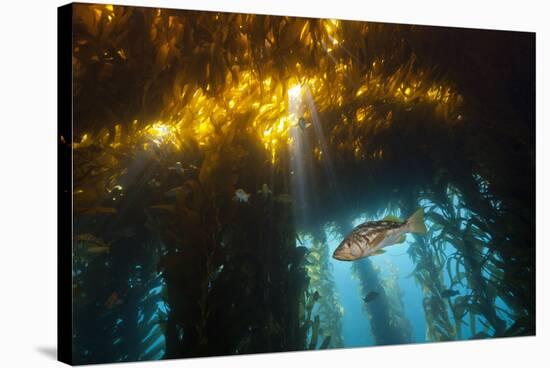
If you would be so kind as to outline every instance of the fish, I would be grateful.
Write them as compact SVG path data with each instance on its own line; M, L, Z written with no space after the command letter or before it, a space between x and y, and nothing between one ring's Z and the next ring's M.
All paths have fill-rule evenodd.
M161 186L161 182L159 181L154 178L152 179L147 183L151 186L154 187L156 187L157 188Z
M120 185L115 185L112 189L108 189L107 187L107 191L110 193L112 193L114 190L115 194L119 193L123 191L123 187Z
M263 183L265 184L262 184L262 188L256 192L260 194L264 197L265 200L270 194L271 196L272 192L267 184Z
M300 117L298 123L294 126L299 126L302 131L311 126L311 123L307 123L306 120L302 117Z
M115 201L118 199L120 199L125 196L124 192L123 191L123 187L120 185L115 185L109 192L113 201Z
M457 290L450 289L446 289L440 293L443 298L449 298L460 294L459 293Z
M105 302L104 304L106 308L111 309L118 305L122 304L122 300L120 299L118 294L117 292L113 292L108 298Z
M179 174L184 174L187 169L183 168L183 166L180 161L176 162L174 166L172 166L168 167L168 170L173 171L174 171Z
M337 247L333 254L333 258L344 261L353 261L370 256L384 253L383 248L395 244L405 242L405 233L425 234L427 231L424 222L423 209L418 209L409 219L403 221L394 216L388 216L380 221L370 221L359 225L352 230Z
M375 291L370 291L363 299L365 303L368 303L376 299L379 295L379 293Z
M235 195L233 198L235 201L248 203L250 195L250 194L245 192L242 188L240 188L235 191Z

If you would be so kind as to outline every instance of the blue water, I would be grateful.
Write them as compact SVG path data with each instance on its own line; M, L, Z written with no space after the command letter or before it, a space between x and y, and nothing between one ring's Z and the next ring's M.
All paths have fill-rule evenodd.
M330 262L333 266L333 274L335 281L336 291L340 297L341 303L344 309L344 313L342 319L342 335L344 339L344 343L346 347L355 347L373 345L373 339L371 334L365 332L370 331L370 324L364 309L362 298L357 281L352 278L351 263L347 262L342 262L331 259ZM332 253L342 239L328 235L329 254L333 254Z
M365 306L364 295L360 282L353 270L354 262L340 261L330 257L343 239L343 234L326 225L325 232L329 267L325 271L333 281L334 292L342 311L340 324L343 347L363 347L376 345L376 340L372 334L369 314ZM381 283L396 278L402 306L401 312L410 325L411 329L410 342L415 343L428 342L426 317L424 307L425 294L415 278L415 264L408 253L409 248L415 241L412 235L408 234L405 242L384 248L386 253L369 257ZM168 307L161 296L164 284L161 278L156 279L146 298L156 305L152 310L152 314L146 315L141 312L138 315L138 324L143 327L145 337L142 341L144 349L141 359L158 359L163 356L165 341L160 321L168 314ZM452 285L446 267L441 272L442 289L451 289L459 293L457 297L470 295L471 291L464 285L458 284ZM498 317L504 320L508 327L512 322L508 314L509 309L502 299L496 298L494 306ZM450 199L459 218L467 219L471 218L471 213L462 207L457 195L449 192ZM471 337L470 317L467 313L462 319L461 333L456 339L467 339ZM366 221L378 220L391 213L387 211L376 217L358 216L349 224L354 227ZM423 200L418 205L444 217L444 212L429 201ZM452 243L443 243L443 253L447 258L457 251ZM311 247L313 238L307 234L303 234L297 246ZM478 332L483 332L485 323L480 316L476 316L474 330ZM441 231L432 229L433 224L427 217L424 224L436 235ZM455 323L450 307L446 302L450 324ZM487 234L482 240L487 243L492 240ZM465 272L464 265L459 265L458 272ZM484 270L482 275L487 279L490 275ZM319 312L318 306L312 310L314 315ZM481 252L485 255L489 248L482 248ZM427 238L425 246L433 247ZM454 274L456 270L454 263L450 266ZM384 286L388 295L393 291ZM390 214L402 217L398 211ZM484 329L489 334L495 333L490 329Z
M352 270L352 263L339 261L331 258L330 262L333 266L333 273L337 293L340 297L341 303L344 308L344 315L342 321L342 331L345 347L358 347L374 345L374 340L370 332L370 325L367 312L364 307L364 303L358 280L353 277ZM413 342L424 342L426 324L422 304L422 291L411 276L415 266L406 253L409 246L410 238L405 243L386 248L386 253L371 258L372 263L380 268L380 278L388 276L387 266L389 261L398 269L399 275L398 283L402 293L403 304L407 306L404 312L411 323L413 330ZM342 236L334 237L327 233L329 251L330 255L342 240ZM364 217L354 221L354 226L364 221Z
M404 243L387 247L384 254L369 257L375 268L379 271L378 276L381 281L391 277L391 269L396 270L398 274L398 283L403 308L402 312L411 325L412 331L412 343L428 342L426 335L426 319L423 305L424 295L420 286L414 278L415 265L407 252L410 245L415 241L409 233ZM341 332L344 342L344 347L362 347L375 345L375 340L371 334L369 316L365 307L359 281L354 275L352 269L353 262L345 262L336 260L331 257L329 261L334 282L335 292L337 294L344 311L341 322L342 328ZM458 296L465 296L472 293L467 287L459 284L452 285L449 276L446 271L442 271L443 286L458 292ZM326 228L328 253L331 255L344 237ZM497 315L505 321L508 327L512 322L507 313L509 309L501 298L496 298L494 307L497 311ZM467 313L462 319L463 323L460 339L467 339L472 337L468 323L470 319ZM453 198L453 202L462 217L467 218L471 215L464 209L458 209L459 203L458 198ZM351 225L356 226L363 222L377 219L360 216L353 221ZM447 243L443 253L448 257L456 251L452 244ZM478 315L475 327L478 332L484 328ZM455 322L449 306L447 306L447 311L451 324ZM425 220L428 229L434 224L429 221ZM464 268L461 264L457 270L464 273ZM435 208L435 212L442 213ZM428 242L425 246L431 246ZM426 202L422 205L431 204Z
M340 324L344 347L363 347L376 345L376 340L371 332L370 318L364 300L365 295L353 270L353 262L338 261L330 256L343 239L343 235L328 226L325 229L327 253L329 258L329 267L325 270L334 280L334 291L342 311ZM387 247L384 254L368 257L377 271L379 281L391 280L396 273L403 314L411 328L411 343L428 342L426 317L423 303L425 296L421 287L415 279L415 264L408 253L409 248L415 241L412 235L408 234L405 242ZM164 353L164 337L158 322L169 310L161 296L163 283L159 278L147 296L157 305L152 315L139 314L138 323L143 326L146 336L143 340L145 345L142 359L159 359ZM444 289L451 289L459 293L456 297L471 295L471 290L460 284L452 285L446 268L441 272ZM509 326L512 322L507 314L508 308L502 299L496 298L494 306L498 316ZM462 330L458 339L467 339L472 337L470 326L470 317L467 313L462 319ZM350 224L354 227L366 221L379 220L390 213L386 212L376 218L364 216L357 216ZM460 206L459 198L452 198L452 202L460 217L467 219L471 214ZM433 208L433 202L421 201L420 205L425 208L432 206L431 211L440 215L444 214L441 209ZM451 243L444 243L444 255L449 256L457 251ZM312 247L312 238L306 234L297 244ZM475 331L481 332L485 325L478 315L475 321ZM450 324L455 323L449 306L446 302ZM434 224L426 218L425 223L429 230ZM460 265L457 272L465 272L464 267ZM318 308L314 308L313 313L318 313ZM398 210L394 215L401 216ZM484 240L490 242L490 236ZM433 246L427 241L426 246ZM456 270L453 263L452 270ZM488 333L495 332L489 329ZM487 248L481 252L486 253Z

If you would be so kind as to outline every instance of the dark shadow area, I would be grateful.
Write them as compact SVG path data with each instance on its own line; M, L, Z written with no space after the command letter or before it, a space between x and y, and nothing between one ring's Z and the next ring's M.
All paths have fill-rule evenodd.
M72 137L59 128L59 155L68 157L72 175L68 184L60 177L59 190L72 205L69 238L70 283L62 287L71 298L70 310L58 314L63 324L57 350L61 360L87 364L326 349L363 344L370 339L376 345L413 343L412 325L419 329L421 341L447 341L533 335L535 331L535 34L336 20L76 3L72 8L69 56L72 98L63 100L71 106ZM347 273L333 273L331 254L338 241L353 238L352 260L372 255L374 260L357 261ZM343 315L372 320L345 342L342 330ZM394 254L371 253L388 245L396 245ZM349 291L349 303L338 295L337 285ZM397 263L412 266L400 279ZM55 356L54 349L40 348L47 356ZM344 310L344 304L354 308L357 314ZM398 250L409 238L406 251Z

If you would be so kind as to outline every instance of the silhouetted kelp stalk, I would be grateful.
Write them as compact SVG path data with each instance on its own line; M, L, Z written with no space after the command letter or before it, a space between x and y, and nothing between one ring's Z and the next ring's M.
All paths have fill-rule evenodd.
M115 361L139 360L144 358L143 340L148 337L156 323L145 325L143 320L150 320L158 311L158 297L152 295L144 299L157 280L156 273L156 265L160 248L153 240L145 225L145 215L135 208L141 208L144 204L136 195L136 185L130 185L123 188L119 186L107 192L110 196L92 206L84 205L76 198L76 212L81 212L75 223L75 239L73 244L75 260L73 266L75 289L73 306L75 327L73 336L75 360L79 364ZM100 169L90 164L90 176ZM78 158L82 151L78 150L75 153ZM77 180L76 185L81 186L82 182ZM161 338L157 330L155 337ZM157 351L155 357L163 355ZM112 220L115 213L117 220Z
M363 296L362 301L369 293L374 292L378 293L375 299L371 301L365 301L365 309L369 317L371 333L377 346L378 345L399 344L412 342L412 330L409 322L405 316L399 286L395 279L395 273L387 280L381 280L379 276L380 271L376 269L369 258L364 258L353 262L352 267L353 274L359 283L360 294ZM352 229L351 224L343 223L337 223L333 230L347 235Z
M391 324L399 327L402 331L403 336L411 342L415 342L412 336L412 326L405 314L405 305L403 302L403 293L399 285L399 270L391 261L386 260L383 267L388 271L388 276L383 279L382 283L387 297L390 303L390 307L392 311L391 316Z
M372 263L370 259L366 258L354 262L352 266L354 273L359 281L361 295L365 296L374 291L378 293L376 299L365 303L365 308L369 317L371 333L377 346L378 345L399 344L412 342L410 322L406 319L400 298L400 294L398 290L388 290L398 285L394 283L383 282L379 277L380 272Z
M407 196L402 212L413 211L423 198L448 210L448 183L458 190L466 208L474 214L465 226L456 226L457 215L440 218L433 208L429 217L445 234L431 233L427 239L418 238L410 250L419 270L415 275L426 293L425 308L432 340L460 338L460 320L470 318L471 332L505 336L535 333L534 174L534 100L530 91L531 78L523 63L531 55L521 35L509 33L494 37L492 32L442 29L368 23L96 5L76 5L73 64L75 80L75 141L75 210L79 236L89 233L105 242L93 245L94 252L104 252L114 238L107 225L114 214L120 217L117 186L136 183L136 203L130 212L149 215L150 230L163 240L152 247L164 250L159 268L166 283L166 298L169 308L165 329L167 357L176 357L303 349L312 345L315 325L318 339L321 318L306 318L311 300L302 254L295 247L295 229L306 232L342 218L359 209L382 210ZM289 197L287 148L293 144L289 131L294 128L287 107L287 91L305 82L318 110L319 129L326 134L326 145L312 139L307 157L312 158L311 182L316 184L304 225L293 217L292 200L274 201L275 194ZM75 249L77 284L93 301L112 299L112 291L126 284L137 262L152 267L148 252L128 247L135 242L127 242L117 253L79 256ZM123 352L111 342L123 334L117 324L119 314L77 299L75 351L81 359L120 360L139 356L139 351ZM447 270L453 286L460 281L472 289L471 295L443 299L443 272ZM513 324L503 327L489 309L497 296L509 307ZM325 184L323 157L331 157L342 198L335 199L334 190ZM231 201L237 187L253 194L249 204ZM255 196L264 183L268 183L274 196ZM124 322L132 323L136 310L124 309ZM102 333L90 335L90 315ZM479 331L473 322L479 315L488 326ZM447 255L448 243L456 248L455 254ZM310 120L314 113L305 110L303 119Z
M483 272L487 266L491 264L491 256L487 247L491 239L490 235L484 232L475 225L474 221L480 224L484 221L466 209L453 207L451 213L443 213L451 217L446 220L448 225L445 230L455 238L451 243L458 251L454 259L458 268L459 264L464 268L467 285L473 293L467 298L461 298L455 301L455 307L464 310L462 303L470 303L465 310L469 310L471 322L478 315L482 316L486 322L484 326L491 327L493 331L483 331L485 335L501 336L505 332L506 322L497 315L496 299L497 295L495 289L484 276ZM449 199L451 203L458 200L460 204L459 195L456 191L449 190ZM453 283L460 283L460 272L449 276ZM470 325L471 335L475 337L483 336L477 333L475 325ZM491 277L497 276L495 272ZM477 219L472 222L472 218Z
M141 331L140 335L140 354L137 360L145 360L160 359L164 357L165 351L165 339L164 335L166 331L167 312L166 301L166 289L162 282L160 276L150 281L149 287L149 291L146 295L142 297L138 318L138 325Z
M271 182L272 195L254 195L247 203L232 200L237 184L247 188L262 188L262 183L241 168L252 167L262 168L266 155L251 142L241 140L232 145L223 139L217 149L209 152L203 159L199 170L184 182L184 189L178 191L174 200L152 206L150 211L155 211L156 227L168 251L159 265L166 281L169 310L166 339L167 357L204 356L227 354L293 350L302 350L313 344L307 341L308 331L312 327L312 340L319 329L318 317L310 322L307 306L311 304L312 296L307 292L308 282L304 264L306 253L296 246L296 231L294 227L291 202L278 200L277 194L288 186L283 175ZM269 177L269 171L258 171L259 176ZM249 154L242 155L245 145ZM312 324L305 328L306 320Z
M321 229L313 234L310 247L307 256L308 263L306 266L307 273L310 280L309 290L314 296L316 292L319 300L316 310L320 318L320 323L319 334L329 341L325 345L323 340L319 340L321 347L339 348L344 346L342 334L342 324L343 308L341 305L332 274L332 266L329 262L330 256L325 232Z
M472 338L505 335L506 323L501 316L510 317L510 312L495 305L499 292L494 283L499 277L494 265L495 259L494 254L495 250L491 248L492 236L485 232L487 221L466 208L463 198L457 189L450 186L440 194L432 196L430 201L423 201L427 206L427 217L431 224L427 239L418 238L408 251L417 264L415 276L423 287L426 296L425 305L428 326L428 334L431 339L442 339L461 338L462 324L469 325ZM467 295L460 295L453 300L448 296L443 296L443 292L459 285L466 288ZM448 322L446 307L442 308L446 303L449 307L455 323L452 329ZM441 276L445 270L451 283L445 286ZM482 331L478 331L476 326L480 322L483 326ZM468 323L462 320L467 314L469 319ZM440 277L433 277L436 272ZM483 318L476 320L476 315ZM428 261L422 261L423 256ZM425 253L432 252L431 256ZM450 247L455 248L454 253Z
M423 305L426 321L426 340L431 341L446 341L456 339L457 333L455 326L451 323L446 304L440 293L446 289L443 280L443 265L441 260L429 246L430 242L421 237L415 236L415 242L410 245L408 252L416 266L414 273L415 280L420 284L424 296Z
M486 181L478 175L474 175L461 192L464 203L472 203L472 217L467 226L473 234L464 238L465 246L469 245L470 253L465 257L465 262L471 264L477 272L473 273L471 277L484 282L486 286L481 288L478 300L474 300L476 309L486 314L495 336L505 336L526 334L535 332L534 315L534 248L533 233L529 232L529 228L534 224L529 208L523 208L517 207L517 200L508 196L504 197L495 195ZM511 310L496 309L508 315L513 323L509 327L489 310L489 306L496 297L500 298ZM486 242L486 250L481 258L476 254L471 253L477 242L480 232L490 240ZM478 263L482 267L475 267Z

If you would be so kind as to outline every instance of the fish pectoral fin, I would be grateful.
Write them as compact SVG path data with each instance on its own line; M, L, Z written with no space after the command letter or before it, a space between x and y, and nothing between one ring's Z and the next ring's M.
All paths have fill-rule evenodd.
M385 253L385 250L381 249L380 249L375 252L371 254L371 256L380 255Z

